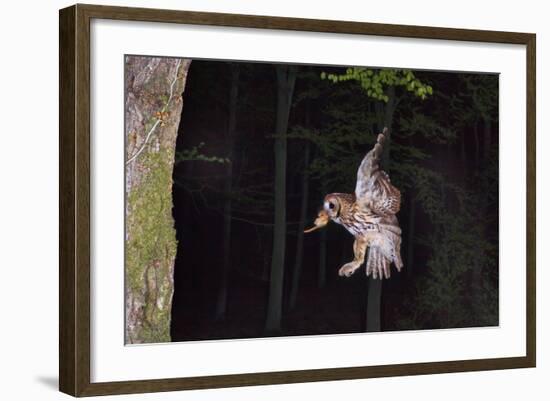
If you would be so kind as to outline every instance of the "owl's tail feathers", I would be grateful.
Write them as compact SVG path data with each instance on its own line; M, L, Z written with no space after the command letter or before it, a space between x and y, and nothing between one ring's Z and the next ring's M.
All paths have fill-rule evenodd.
M390 265L390 261L388 260L377 246L369 247L369 252L367 261L366 266L366 276L372 276L373 279L381 278L380 279L386 278L390 278L391 274Z

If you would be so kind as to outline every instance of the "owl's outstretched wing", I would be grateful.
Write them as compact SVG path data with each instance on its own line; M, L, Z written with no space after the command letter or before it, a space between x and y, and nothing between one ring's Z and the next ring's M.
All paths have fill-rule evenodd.
M379 235L373 236L369 244L368 256L366 266L366 272L367 276L372 275L373 279L380 278L389 278L391 270L389 266L393 263L399 272L403 267L403 263L400 252L401 244L401 230L399 227L396 216L393 215L390 217L382 219L380 224L378 224Z
M356 202L360 205L371 210L375 213L381 216L386 216L396 214L400 208L401 195L399 190L392 185L388 175L380 169L379 164L383 149L383 144L388 133L387 128L384 128L383 133L378 135L377 142L371 150L366 155L362 161L357 174L357 181L355 190Z

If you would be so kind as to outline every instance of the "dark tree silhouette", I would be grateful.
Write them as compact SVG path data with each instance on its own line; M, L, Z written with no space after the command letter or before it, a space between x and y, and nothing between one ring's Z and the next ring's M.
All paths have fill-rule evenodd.
M265 330L269 333L278 333L281 329L281 325L285 255L286 231L286 199L287 135L290 110L296 77L297 67L290 65L279 65L275 67L277 78L277 101L276 124L274 144L275 166L275 183L274 190L275 206L274 217L273 246L270 277L270 285Z
M227 282L230 268L231 258L231 235L232 211L233 157L235 137L239 82L240 66L236 63L231 63L229 66L231 73L231 80L229 98L228 123L225 139L226 158L230 161L225 163L226 169L226 175L224 185L223 226L223 238L222 242L223 256L222 269L219 292L216 309L216 317L222 320L225 316L227 304Z

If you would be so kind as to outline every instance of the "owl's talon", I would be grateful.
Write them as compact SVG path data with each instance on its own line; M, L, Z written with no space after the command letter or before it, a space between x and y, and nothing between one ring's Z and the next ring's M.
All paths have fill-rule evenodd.
M355 271L359 267L352 263L348 263L346 264L340 268L338 273L340 277L341 276L350 277Z

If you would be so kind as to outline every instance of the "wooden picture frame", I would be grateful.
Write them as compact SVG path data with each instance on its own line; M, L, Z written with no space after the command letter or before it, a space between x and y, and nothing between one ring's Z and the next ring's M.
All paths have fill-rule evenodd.
M75 396L86 396L273 384L368 378L455 372L534 367L536 359L535 270L535 248L536 244L535 209L535 126L536 114L535 93L536 39L535 34L335 21L180 11L84 5L79 4L60 10L59 22L60 32L60 100L59 107L60 135L60 191L59 211L60 215L59 366L59 387L62 392ZM526 242L526 356L512 357L357 367L352 367L207 376L92 383L90 377L91 352L90 315L90 201L90 21L95 18L102 19L200 25L366 35L524 45L526 49L527 93L526 141L527 145Z

